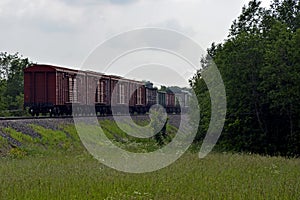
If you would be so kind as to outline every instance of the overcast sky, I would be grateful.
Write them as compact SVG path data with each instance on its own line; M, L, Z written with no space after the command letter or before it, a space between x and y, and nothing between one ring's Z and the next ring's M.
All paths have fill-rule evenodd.
M105 40L116 34L133 29L143 27L159 27L171 29L178 31L194 39L204 49L208 48L212 42L222 42L226 37L232 21L237 18L241 11L242 6L248 2L248 0L0 0L0 24L1 28L0 47L0 51L6 51L10 53L20 52L24 57L29 57L31 61L39 63L46 63L69 67L77 67L81 65L90 53L101 43ZM269 5L269 0L263 0L263 6Z

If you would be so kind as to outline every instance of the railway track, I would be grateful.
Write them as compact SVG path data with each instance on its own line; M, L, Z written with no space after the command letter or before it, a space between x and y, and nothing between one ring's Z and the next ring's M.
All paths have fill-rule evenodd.
M74 117L72 116L66 116L68 115L64 116L37 116L31 117L33 116L28 116L12 117L0 117L0 121L3 120L1 121L12 120L26 120L35 119L33 120L40 119L69 119ZM113 117L111 116L113 115L107 115L103 116L97 116L97 118ZM75 116L78 117L96 117L91 115L89 116ZM133 115L134 117L137 116L149 116L147 115ZM127 115L117 115L120 116L129 116Z
M66 118L73 118L73 116L61 116L57 117L43 116L34 117L30 116L21 116L19 117L0 117L0 121L15 120L20 120L35 119L56 119L63 118L61 119Z
M0 117L0 121L4 121L21 120L27 120L34 119L32 120L43 119L69 119L73 118L72 114L71 116L51 116L53 117L47 116L34 116L36 117L29 116L11 117ZM143 114L145 115L130 115L135 118L142 117L140 118L150 116L147 114ZM110 118L114 115L106 115L104 116L97 116L97 118ZM169 114L169 116L180 116L180 114ZM78 117L96 117L94 116L75 116ZM119 116L129 116L127 115L123 115L119 114L121 115L116 115Z

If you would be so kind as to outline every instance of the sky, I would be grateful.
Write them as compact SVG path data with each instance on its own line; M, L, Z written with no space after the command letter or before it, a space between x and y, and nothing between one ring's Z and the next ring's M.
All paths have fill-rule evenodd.
M1 0L0 3L0 51L4 52L13 53L18 52L25 57L36 63L52 64L66 67L75 68L82 66L91 53L102 43L113 36L120 33L134 29L146 27L154 27L170 29L174 30L189 37L199 44L204 49L208 48L212 42L218 43L223 41L228 34L230 26L233 20L237 18L241 12L242 6L247 4L248 0ZM262 6L269 6L269 0L262 0Z

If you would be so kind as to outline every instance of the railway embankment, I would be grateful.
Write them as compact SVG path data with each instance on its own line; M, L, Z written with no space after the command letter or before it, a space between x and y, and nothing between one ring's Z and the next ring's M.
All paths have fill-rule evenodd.
M6 156L21 157L34 154L43 154L48 151L56 150L69 151L83 149L81 142L75 127L73 118L26 118L24 119L16 119L0 120L0 156ZM110 139L114 140L125 146L131 142L136 143L132 137L124 135L121 130L119 130L114 120L113 116L108 116L104 117L98 117L100 126L105 127L106 133ZM180 115L169 115L168 120L170 134L175 134L175 129L179 127L180 123ZM137 116L132 116L133 121L142 125L147 125L150 121L149 115L139 115ZM153 149L155 145L155 139L148 144L149 148ZM139 141L142 143L135 148L139 149L146 144L143 141Z

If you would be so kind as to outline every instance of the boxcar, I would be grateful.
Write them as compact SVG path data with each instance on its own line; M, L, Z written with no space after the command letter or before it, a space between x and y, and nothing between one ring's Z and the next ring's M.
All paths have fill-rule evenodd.
M78 98L78 93L74 92L73 88L77 88L78 84L76 76L84 78L84 72L69 69L65 68L48 65L34 65L24 69L24 107L29 107L29 112L33 115L38 115L42 113L58 114L63 113L70 114L71 110L71 103L76 102L83 99Z
M128 113L126 112L133 113L144 113L146 112L145 105L145 88L142 82L127 79L117 76L111 76L111 107L118 113Z
M147 111L145 107L146 103L145 94L145 87L143 84L143 82L132 80L126 79L129 85L129 90L127 94L126 94L129 98L129 112L133 114L134 113L146 113L146 111Z
M166 109L168 113L172 113L176 112L175 105L175 96L173 92L168 91L167 93L166 91Z

